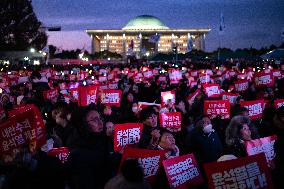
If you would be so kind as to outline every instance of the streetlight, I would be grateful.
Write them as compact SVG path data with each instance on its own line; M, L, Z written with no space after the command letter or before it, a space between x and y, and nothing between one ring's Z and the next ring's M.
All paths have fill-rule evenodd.
M33 48L31 48L30 51L31 53L35 53L35 49Z

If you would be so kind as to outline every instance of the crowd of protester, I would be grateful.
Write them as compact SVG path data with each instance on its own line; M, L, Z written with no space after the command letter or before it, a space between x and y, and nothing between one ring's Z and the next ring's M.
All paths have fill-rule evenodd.
M204 177L206 178L202 167L204 163L220 161L220 158L228 157L234 159L248 156L243 142L274 135L278 135L274 147L276 154L274 165L269 165L275 188L280 188L284 174L284 107L276 108L272 105L266 107L261 118L252 120L248 115L248 109L240 106L241 101L261 99L268 100L271 105L275 99L284 99L284 79L276 80L274 86L257 88L251 81L248 89L239 95L231 106L230 119L222 119L218 116L213 119L204 114L203 103L208 98L198 80L196 86L191 87L185 73L190 70L199 70L206 69L211 70L215 76L217 71L225 68L235 70L237 74L249 67L262 70L272 68L281 70L280 65L276 65L271 62L256 62L240 61L219 63L206 61L175 63L141 64L78 66L78 68L92 70L92 76L99 78L99 69L104 68L110 73L113 69L118 69L118 88L123 92L120 107L106 106L98 102L82 108L75 102L66 103L62 93L55 99L47 100L43 98L43 91L58 86L61 81L55 79L50 87L51 78L41 74L40 71L47 68L58 71L73 70L77 66L54 66L50 65L38 66L26 66L25 70L33 71L26 82L1 89L1 107L4 111L1 115L1 123L8 119L7 112L17 105L33 104L38 107L44 120L46 131L46 139L51 142L53 148L67 147L70 151L67 161L63 163L55 157L48 156L46 152L40 148L35 152L30 152L28 146L22 148L17 154L14 154L8 158L1 154L0 169L0 189L53 188L87 189L102 188L108 189L129 188L170 188L163 167L159 171L156 180L151 183L144 179L142 170L136 159L125 160L121 165L122 150L116 153L113 146L114 128L116 124L127 123L143 123L142 135L138 144L133 145L137 148L157 150L165 150L165 159L193 153ZM181 112L182 118L181 131L171 131L161 128L159 121L159 114L161 112ZM124 69L141 71L145 67L159 70L159 74L150 79L145 79L137 83L123 71ZM175 91L176 99L174 103L170 102L164 107L154 105L143 108L139 107L138 102L145 102L161 104L161 94L165 91ZM166 70L173 67L183 71L183 78L176 84L171 84ZM230 85L237 80L236 75L215 82L220 84L222 90L228 91ZM2 74L22 69L16 66L12 67L4 67ZM200 87L201 93L192 101L187 98ZM167 81L160 82L158 79L162 69ZM192 188L208 188L207 182ZM80 81L80 85L89 85L82 81ZM12 97L17 100L12 101Z

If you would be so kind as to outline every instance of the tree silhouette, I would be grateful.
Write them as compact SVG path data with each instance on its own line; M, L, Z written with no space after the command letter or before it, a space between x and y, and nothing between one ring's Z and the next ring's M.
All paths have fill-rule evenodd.
M38 50L43 49L47 42L47 36L44 31L40 28L42 24L37 18L33 10L31 0L1 0L0 3L0 50L27 50L32 47Z

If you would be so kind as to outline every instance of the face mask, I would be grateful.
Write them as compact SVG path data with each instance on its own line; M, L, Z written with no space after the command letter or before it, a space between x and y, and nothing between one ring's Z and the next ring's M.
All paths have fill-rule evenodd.
M208 133L212 132L212 124L210 124L206 125L203 129L203 132L208 134Z

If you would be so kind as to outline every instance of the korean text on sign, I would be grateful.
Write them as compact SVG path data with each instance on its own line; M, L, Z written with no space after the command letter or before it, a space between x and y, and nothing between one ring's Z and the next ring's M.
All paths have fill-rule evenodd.
M157 150L141 149L129 147L127 146L125 149L123 154L122 157L121 163L127 159L132 158L134 158L138 160L138 162L142 168L144 173L144 178L145 178L150 182L154 181L158 173L159 168L161 167L162 161L165 157L165 151L161 150Z
M171 129L175 129L180 130L181 128L181 112L167 112L165 113L160 113L160 119L161 127Z
M48 153L49 156L56 157L60 160L61 160L62 163L65 163L67 160L70 152L68 148L66 147L63 147L59 148L55 148L51 149Z
M143 124L139 123L127 123L125 124L117 124L115 125L114 142L114 149L115 151L119 151L125 146L129 144L134 144L138 143L141 137L143 126Z
M249 141L246 141L245 144L248 155L253 155L261 153L265 153L266 158L268 163L272 162L274 159L276 155L274 149L274 144L277 139L277 136L275 135L267 137L266 137Z
M252 119L257 119L262 117L262 115L264 108L264 100L257 100L253 101L244 101L240 103L241 107L246 107L248 109L249 113L249 117Z
M121 94L122 94L121 90L103 90L102 94L101 95L101 103L107 105L111 105L109 106L113 105L118 107L120 106L121 98Z
M203 179L200 172L194 157L192 153L187 155L181 156L173 158L163 161L163 165L168 179L169 185L173 188L187 188L188 186L201 184L203 181Z
M214 189L227 189L231 188L242 189L247 189L254 188L252 189L272 188L270 173L268 168L264 154L260 154L256 155L227 161L210 163L203 165L208 179L209 188Z
M212 119L219 115L221 116L221 119L229 119L230 117L230 104L229 100L207 100L205 101L204 102L204 114L210 117L210 119Z

